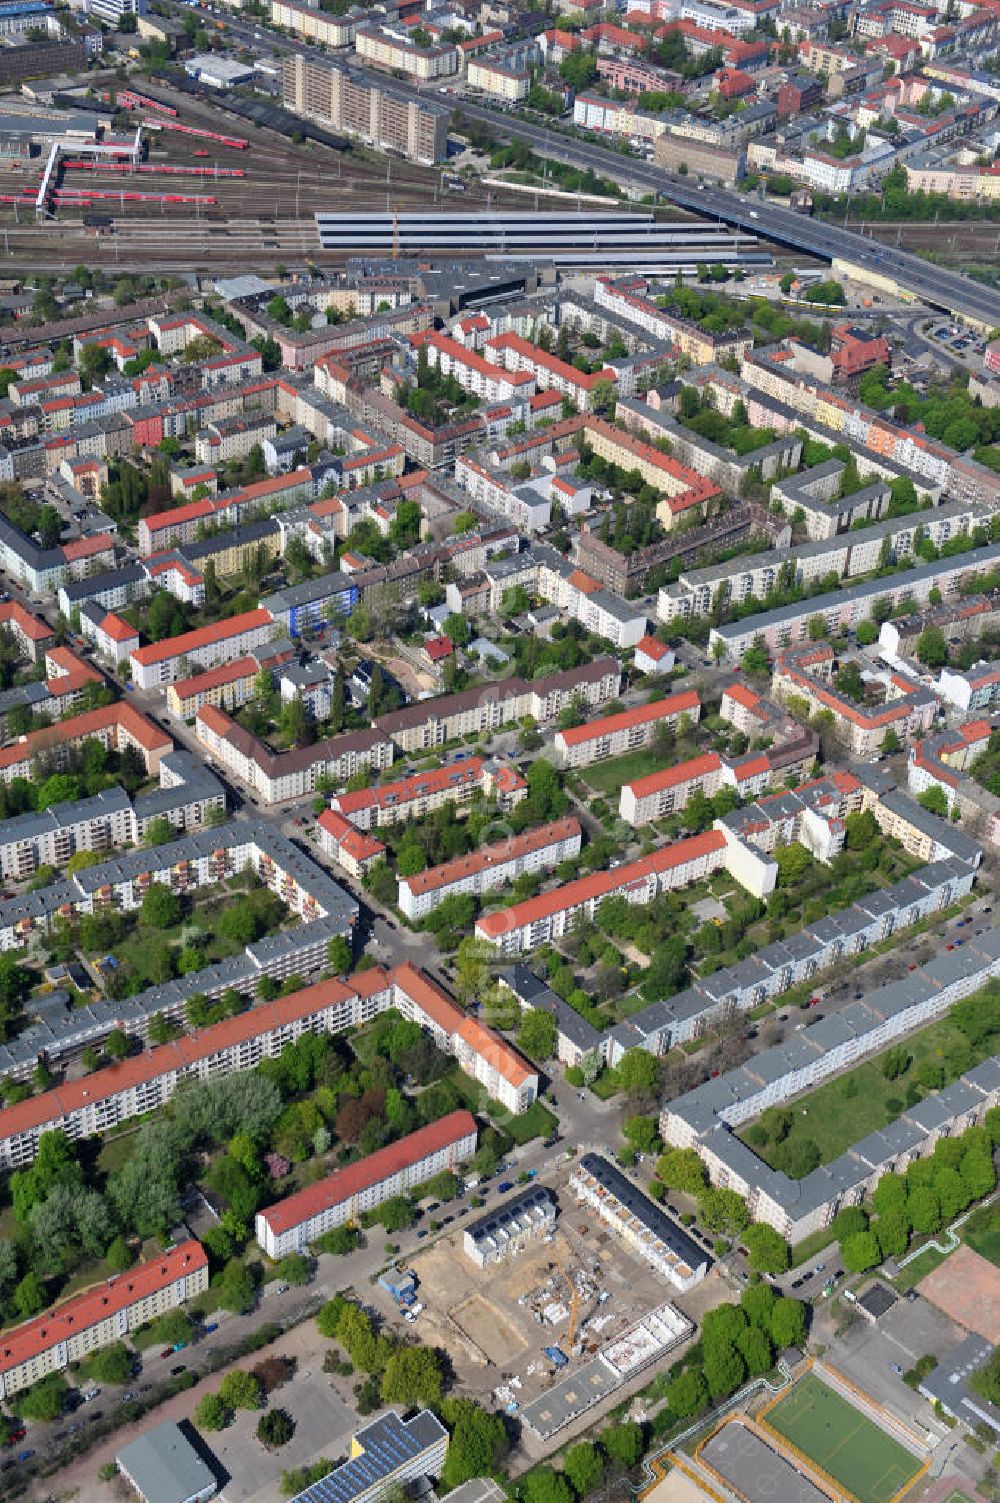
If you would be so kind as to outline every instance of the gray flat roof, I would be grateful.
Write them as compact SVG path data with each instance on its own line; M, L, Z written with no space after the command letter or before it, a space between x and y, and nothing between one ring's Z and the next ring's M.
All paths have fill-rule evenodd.
M117 1453L115 1461L148 1503L184 1503L217 1484L213 1471L185 1435L178 1425L167 1422L144 1434Z

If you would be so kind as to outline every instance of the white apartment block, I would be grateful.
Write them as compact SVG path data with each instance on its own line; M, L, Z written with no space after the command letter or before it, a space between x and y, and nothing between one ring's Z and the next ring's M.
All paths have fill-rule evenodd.
M581 827L575 817L567 817L480 848L474 852L408 877L399 878L398 901L401 911L412 921L418 922L448 897L466 893L480 895L505 886L524 873L548 870L579 854L581 847Z
M581 767L621 755L648 744L660 728L676 731L682 718L686 716L692 727L699 722L701 708L696 691L682 690L673 695L569 729L556 731L554 746L562 766Z
M153 689L187 676L192 665L210 667L244 657L269 641L277 630L269 611L259 608L217 623L137 649L130 656L133 683L142 689Z
M347 1166L258 1212L255 1221L255 1239L269 1258L278 1259L294 1251L301 1251L333 1228L360 1221L362 1215L397 1195L404 1195L440 1172L454 1170L476 1152L477 1134L475 1120L467 1110L458 1110Z
M0 1352L0 1398L9 1399L53 1373L61 1372L125 1337L167 1311L183 1306L208 1288L208 1258L200 1243L193 1239L182 1242L158 1256L110 1278L23 1324L6 1330Z

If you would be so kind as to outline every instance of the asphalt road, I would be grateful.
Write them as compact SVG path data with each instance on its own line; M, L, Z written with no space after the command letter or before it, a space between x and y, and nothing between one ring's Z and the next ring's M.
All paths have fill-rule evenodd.
M927 262L918 257L833 224L818 221L767 202L761 202L724 189L698 184L657 166L592 143L580 141L452 94L447 103L466 117L492 126L502 135L528 142L552 159L607 175L614 181L657 193L677 206L823 260L844 259L867 271L893 278L903 288L932 307L989 324L990 328L1000 326L1000 292ZM256 39L265 40L278 51L298 53L318 60L325 55L324 50L277 36L260 22L250 26L226 14L227 33L251 47ZM424 90L394 79L394 88L415 99L436 91L437 81ZM384 81L385 75L363 68L374 79Z

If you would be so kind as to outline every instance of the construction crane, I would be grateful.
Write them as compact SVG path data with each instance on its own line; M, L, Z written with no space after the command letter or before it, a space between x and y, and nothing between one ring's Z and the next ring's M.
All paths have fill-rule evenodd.
M568 1350L567 1355L571 1352L574 1342L578 1326L581 1306L581 1297L579 1291L568 1274L558 1253L553 1253L553 1260L561 1275L569 1291L569 1321L565 1338L565 1343Z
M566 1335L566 1345L569 1350L567 1355L571 1354L575 1339L579 1320L581 1301L581 1297L577 1288L573 1285L570 1300L570 1315Z

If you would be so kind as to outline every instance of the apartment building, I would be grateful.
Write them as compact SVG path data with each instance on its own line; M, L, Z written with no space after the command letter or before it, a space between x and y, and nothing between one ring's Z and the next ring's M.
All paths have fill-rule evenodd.
M482 1086L487 1099L497 1101L514 1114L525 1112L537 1098L539 1082L537 1073L523 1057L497 1034L458 1007L436 983L407 962L391 972L393 1004L407 1019L415 1021L428 1030L438 1047L454 1056L463 1072Z
M965 721L954 729L939 732L917 742L910 748L908 766L908 789L915 797L934 786L945 795L950 815L956 811L966 830L981 835L992 845L1000 844L1000 798L979 784L969 773L972 766L987 750L994 727L987 718Z
M29 1321L6 1331L0 1344L0 1397L9 1400L50 1374L60 1372L121 1339L167 1311L180 1307L208 1289L208 1257L200 1243L190 1238L158 1256L107 1280Z
M170 683L167 688L167 704L172 713L185 720L194 718L200 709L208 705L229 710L239 708L253 697L255 680L260 666L254 657L249 656L220 666L204 673Z
M736 330L721 334L707 333L697 324L659 307L651 298L643 295L652 290L646 278L636 275L623 278L597 277L594 289L594 303L640 326L654 339L666 343L698 365L716 363L723 359L741 359L753 347L753 337L749 330Z
M960 580L993 570L1000 561L1000 545L991 545L951 558L946 558L873 581L845 586L838 591L809 598L799 603L749 616L738 622L710 629L710 649L719 642L724 661L738 661L744 652L759 639L771 654L808 638L808 624L811 617L821 616L831 634L854 630L861 621L871 619L876 602L888 599L894 608L905 601L919 607L929 603L931 589L939 589L943 594L952 592Z
M617 1168L601 1155L589 1153L582 1155L568 1182L578 1201L606 1225L638 1257L680 1292L687 1293L705 1278L708 1270L708 1256L666 1211L653 1202Z
M585 428L585 441L593 452L628 471L637 470L645 483L662 493L663 498L657 506L657 519L668 533L681 518L688 522L693 514L704 520L709 503L721 499L721 492L717 485L648 443L615 427L599 417L589 416Z
M531 70L527 65L518 63L507 57L484 56L469 59L466 75L469 88L512 103L516 103L526 98L531 85Z
M290 110L359 139L378 150L398 153L408 160L430 166L447 158L448 108L433 99L412 99L388 81L374 80L357 70L298 55L284 58L282 70L283 104ZM317 23L323 30L336 19L327 13L303 8L302 34L309 34L307 29ZM352 39L356 22L351 25Z
M554 355L550 354L516 333L509 332L493 336L485 342L484 351L491 361L509 372L526 373L533 379L539 391L554 390L567 399L581 412L589 411L607 388L617 384L618 373L609 366L588 375Z
M116 666L127 660L140 645L139 632L121 617L95 602L86 602L80 609L80 632L84 639L92 644L98 655Z
M13 637L21 654L32 662L37 662L44 654L46 648L55 642L55 634L48 624L28 611L17 600L0 604L0 630L7 632Z
M459 71L460 56L456 48L449 44L420 46L411 40L403 28L396 29L387 25L363 24L357 27L354 40L355 50L359 59L370 66L390 72L400 72L416 82L425 82L454 75Z
M968 535L981 519L969 502L949 502L930 511L873 521L871 526L856 525L887 507L891 492L882 482L865 487L846 501L825 507L818 497L806 499L794 481L784 481L771 488L789 515L802 511L816 520L816 531L823 531L823 511L835 525L826 535L793 548L739 556L724 564L683 570L676 581L660 589L657 602L658 619L665 622L708 614L715 604L744 605L752 599L763 600L785 580L808 589L833 574L847 581L875 572L887 548L893 561L900 564L913 557L922 537L929 537L937 546ZM824 483L829 477L820 477L816 484Z
M376 862L384 857L386 848L382 841L368 833L358 829L342 814L327 807L318 817L316 826L318 843L321 850L337 862L358 882L363 881L365 874Z
M183 1079L213 1079L256 1066L264 1058L277 1057L286 1044L309 1032L334 1033L369 1021L391 1003L389 974L376 968L348 979L320 982L188 1036L137 1055L0 1112L0 1164L9 1169L28 1165L37 1153L38 1140L44 1132L59 1129L75 1140L91 1137L167 1103Z
M711 874L727 864L727 839L718 829L670 844L639 860L577 879L538 896L479 917L475 927L476 936L512 955L559 938L576 922L578 914L590 920L603 899L612 894L624 895L631 904L646 904L664 891L676 889Z
M342 15L324 11L315 6L290 0L270 0L271 24L289 30L304 38L331 48L340 48L353 45L360 13L352 8Z
M411 344L418 342L426 349L430 363L437 366L445 376L454 375L462 386L488 402L510 401L526 393L531 396L536 390L535 376L527 370L508 373L505 367L491 362L447 335L432 332L428 337L411 336Z
M554 744L556 752L563 766L581 767L622 754L649 744L661 728L676 733L682 717L686 717L692 727L699 722L701 710L700 701L696 691L682 690L672 695L569 729L556 731Z
M418 820L446 804L454 804L456 816L483 789L485 761L482 757L470 757L463 761L420 772L396 781L337 795L331 801L331 807L343 815L359 829L364 830Z
M622 681L617 660L605 656L585 665L529 681L516 677L419 702L374 718L373 725L405 752L410 753L442 746L449 741L488 730L496 730L529 715L539 724L549 723L575 700L593 708L616 698Z
M866 697L860 703L838 689L832 677L834 653L826 643L785 650L776 659L771 687L773 698L787 704L792 697L807 702L810 716L825 711L832 715L834 738L859 761L875 761L879 756L886 736L891 730L903 745L927 731L937 716L940 704L934 693L899 670L874 671L864 667L860 673Z
M359 1222L362 1215L394 1196L404 1195L442 1171L453 1171L476 1152L477 1134L475 1120L468 1110L457 1110L311 1185L256 1213L255 1239L269 1258L278 1259L294 1251L303 1251L318 1238L335 1227Z
M535 1183L466 1226L463 1238L463 1251L481 1268L504 1261L517 1255L529 1241L545 1237L552 1231L556 1217L556 1204L547 1188Z
M579 854L581 847L581 828L577 819L569 816L479 848L475 852L427 869L415 875L398 879L398 902L401 910L411 921L418 922L449 896L467 893L481 895L505 886L524 873L548 870Z
M938 694L964 714L981 714L993 709L1000 700L1000 662L981 663L970 670L942 668L939 679Z
M157 775L162 757L172 748L172 739L126 701L119 701L28 734L0 751L0 781L9 782L16 777L31 778L36 765L42 761L57 768L66 766L68 752L93 738L109 749L120 753L130 747L138 753L148 775Z
M933 862L950 858L963 862L972 870L978 869L982 859L982 849L975 840L936 815L924 809L901 792L894 790L865 798L865 807L870 809L884 834L898 840L911 855L925 862Z
M668 1103L661 1112L660 1129L665 1143L696 1149L714 1183L746 1197L751 1217L771 1225L793 1243L828 1225L841 1207L860 1204L885 1172L902 1172L913 1159L931 1152L937 1140L982 1121L987 1111L1000 1101L1000 1063L994 1058L970 1069L958 1081L904 1111L894 1122L853 1144L845 1153L796 1181L764 1164L732 1131L768 1107L781 1104L935 1018L1000 974L1000 931L992 929L970 941L961 953L940 954L899 981L883 986L839 1013L813 1024L740 1067Z
M212 705L203 705L196 713L196 730L198 738L228 770L261 795L263 802L271 804L302 796L314 790L321 777L344 783L357 772L367 768L375 772L392 765L394 745L383 732L372 729L349 732L281 753L274 753L223 710Z
M189 665L199 665L210 668L219 664L240 659L270 640L275 631L275 623L267 609L257 608L226 620L139 648L129 657L133 681L140 689L151 689L166 685L185 675L184 669Z

